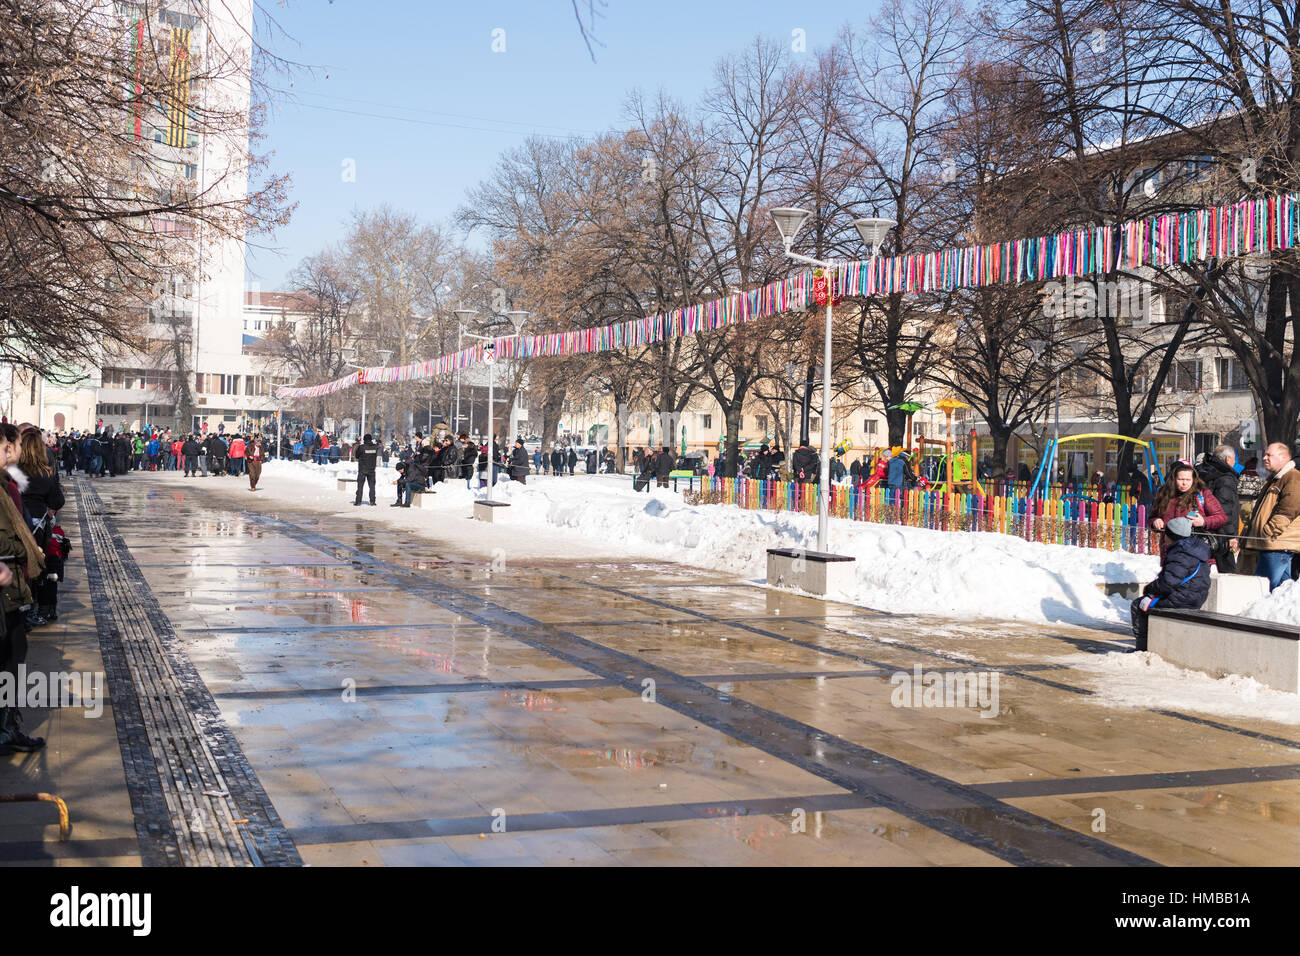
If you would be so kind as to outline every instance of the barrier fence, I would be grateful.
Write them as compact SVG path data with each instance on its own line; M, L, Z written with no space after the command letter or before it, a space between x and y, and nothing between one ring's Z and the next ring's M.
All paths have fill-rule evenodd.
M875 487L833 485L828 509L831 516L861 521L945 531L981 531L1001 533L1033 541L1157 555L1160 535L1146 526L1146 508L1129 500L1107 503L1060 495L1031 499L1024 496L991 496ZM788 511L816 515L818 508L820 485L794 482L704 477L698 490L683 493L689 504L729 504L748 510Z

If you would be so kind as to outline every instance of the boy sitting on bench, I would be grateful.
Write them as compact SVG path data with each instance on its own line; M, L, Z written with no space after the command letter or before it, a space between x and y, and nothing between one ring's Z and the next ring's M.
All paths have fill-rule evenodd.
M1159 578L1144 587L1143 596L1133 602L1131 606L1132 629L1136 640L1136 650L1144 652L1147 648L1148 612L1155 606L1170 608L1199 609L1208 598L1210 579L1210 553L1208 543L1193 535L1193 527L1188 517L1179 517L1168 521L1164 530L1168 543Z

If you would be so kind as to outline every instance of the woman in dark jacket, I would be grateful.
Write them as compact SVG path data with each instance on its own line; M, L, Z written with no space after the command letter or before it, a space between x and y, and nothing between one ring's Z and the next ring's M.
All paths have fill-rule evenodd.
M38 432L30 431L21 437L19 459L16 471L26 476L26 483L21 492L21 499L26 513L34 528L33 536L39 546L45 547L58 512L65 505L65 497L56 473L50 468L45 448ZM30 584L36 608L27 615L28 626L35 627L57 619L57 582L44 573Z

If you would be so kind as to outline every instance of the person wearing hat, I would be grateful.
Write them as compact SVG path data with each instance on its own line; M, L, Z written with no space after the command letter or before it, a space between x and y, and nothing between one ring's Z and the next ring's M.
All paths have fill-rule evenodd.
M362 505L363 488L368 484L369 492L369 502L370 506L376 506L376 470L378 455L378 448L371 434L364 434L362 444L354 447L353 454L358 464L358 472L356 494L354 502L354 507Z
M256 492L266 454L265 446L261 434L256 432L247 444L245 451L245 457L250 485L250 491Z
M529 470L529 460L522 437L515 439L510 461L510 477L522 484L526 484L526 480Z
M1194 527L1191 518L1181 516L1164 523L1163 530L1166 545L1159 577L1144 587L1142 596L1131 604L1131 622L1137 650L1145 651L1147 647L1148 614L1153 607L1199 609L1208 597L1210 578L1210 551L1207 542L1193 534Z

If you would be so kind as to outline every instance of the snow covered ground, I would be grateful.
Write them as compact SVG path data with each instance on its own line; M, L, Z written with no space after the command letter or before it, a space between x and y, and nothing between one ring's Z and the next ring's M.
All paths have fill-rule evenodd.
M993 533L951 533L831 519L830 550L856 557L857 580L851 592L832 596L865 607L959 618L989 618L1111 626L1128 624L1128 600L1105 596L1097 585L1106 582L1146 582L1157 574L1156 557L1035 543ZM617 551L625 556L664 559L733 573L757 582L765 581L767 547L816 547L816 517L807 515L743 510L728 506L687 506L679 493L663 489L635 493L627 476L578 476L560 478L530 475L527 485L501 480L494 497L512 504L508 525L475 525L472 534L518 538L529 529L554 531L579 550ZM351 510L350 493L337 490L336 478L355 475L355 466L272 461L264 469L262 486L268 497L318 505L336 503ZM469 516L474 495L460 482L440 483L430 509L388 510L396 472L381 468L377 481L384 519L397 517L410 526L445 524L447 518Z

